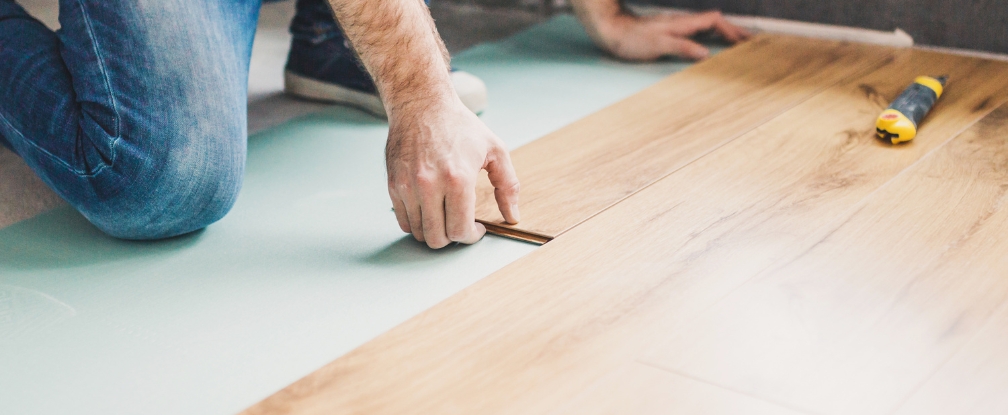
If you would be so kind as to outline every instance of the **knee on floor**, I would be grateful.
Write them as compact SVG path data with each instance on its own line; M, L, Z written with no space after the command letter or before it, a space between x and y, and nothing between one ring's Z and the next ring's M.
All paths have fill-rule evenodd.
M125 160L118 166L102 173L106 177L96 177L96 180L125 182L126 186L101 186L121 190L110 197L99 197L92 209L80 209L88 219L106 233L117 238L136 240L148 240L168 238L200 230L224 217L234 205L241 187L245 157L245 136L228 138L214 137L193 137L183 140L174 140L167 148L137 158L132 162Z

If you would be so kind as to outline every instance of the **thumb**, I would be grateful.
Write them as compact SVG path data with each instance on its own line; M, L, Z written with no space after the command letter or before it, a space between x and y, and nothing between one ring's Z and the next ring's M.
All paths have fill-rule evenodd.
M499 209L506 222L510 224L519 223L520 215L518 207L519 191L519 182L511 162L509 154L498 141L488 153L486 163L484 167L488 173L489 180L495 189L494 194Z

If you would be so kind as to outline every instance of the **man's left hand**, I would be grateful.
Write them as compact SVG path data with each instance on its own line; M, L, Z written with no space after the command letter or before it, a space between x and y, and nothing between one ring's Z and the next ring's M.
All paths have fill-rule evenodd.
M710 50L689 38L704 31L714 31L728 41L734 43L749 38L749 33L743 29L728 22L720 12L712 11L694 14L662 14L650 16L636 16L626 13L619 9L613 10L606 1L594 2L590 0L583 0L583 9L575 7L578 15L595 42L609 53L619 58L634 61L648 61L667 56L675 56L697 60L707 58Z

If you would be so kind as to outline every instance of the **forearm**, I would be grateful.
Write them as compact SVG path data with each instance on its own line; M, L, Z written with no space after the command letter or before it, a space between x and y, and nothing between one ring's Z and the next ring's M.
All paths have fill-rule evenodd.
M391 119L409 114L417 114L417 109L435 106L441 103L448 104L456 97L449 78L448 54L436 30L425 4L420 0L329 0L335 14L345 33L373 78Z

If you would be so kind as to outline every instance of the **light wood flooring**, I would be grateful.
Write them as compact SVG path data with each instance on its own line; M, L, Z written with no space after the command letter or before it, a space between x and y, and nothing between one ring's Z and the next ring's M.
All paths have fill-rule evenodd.
M248 409L245 414L819 414L1008 414L1008 231L1008 64L923 51L764 36L743 44L514 152L514 160L522 182L522 224L504 227L489 206L485 184L479 218L514 236L548 242L540 249ZM874 118L917 74L950 75L946 92L911 143L894 147L874 139Z

